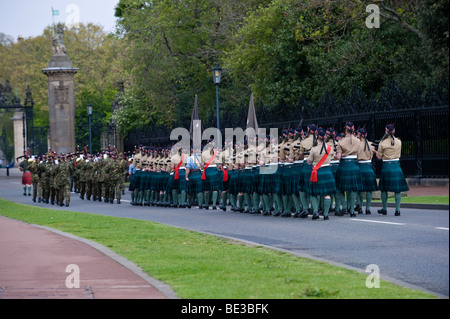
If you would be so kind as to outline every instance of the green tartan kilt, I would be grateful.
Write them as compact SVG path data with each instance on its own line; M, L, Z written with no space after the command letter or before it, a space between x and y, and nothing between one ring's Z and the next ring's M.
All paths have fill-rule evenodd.
M230 194L234 194L237 195L238 193L238 183L240 175L240 170L229 170L228 172L229 176L228 187L228 191Z
M210 167L206 168L205 173L206 180L202 180L203 182L203 187L204 191L220 191L222 188L222 176L221 171L220 171L215 167Z
M294 164L290 164L286 165L286 163L283 167L281 180L282 194L285 195L289 195L293 194L294 190L292 187L292 177L294 168Z
M134 174L132 175L130 175L130 179L129 188L128 190L130 191L134 191L136 187L136 175Z
M135 177L134 180L134 190L141 190L141 184L142 174L143 172L139 170L139 171L137 170L134 176Z
M252 193L256 192L257 193L259 192L261 180L261 176L259 167L253 169L252 189Z
M176 173L172 172L168 174L170 175L169 176L166 181L167 185L166 183L166 191L170 193L171 193L174 188L173 189L174 181L174 174Z
M363 188L360 174L360 170L357 164L356 159L341 159L339 167L336 173L336 187L341 191L362 191Z
M331 171L335 178L336 178L336 174L339 167L339 161L331 161L330 166Z
M154 191L158 190L156 189L156 185L155 183L157 179L157 174L159 173L153 172L147 172L149 173L148 176L147 186L146 186L148 190Z
M407 183L400 165L400 161L387 162L383 161L378 189L381 191L386 192L386 191L395 193L404 192L409 190Z
M360 170L362 184L363 190L362 188L362 192L370 192L375 191L379 188L377 186L376 175L372 167L372 163L358 163Z
M178 194L179 193L182 191L187 191L186 179L185 174L185 169L180 169L179 172L179 179L177 180L173 179L175 178L175 172L172 176L171 174L169 180L170 187L170 191L174 190L174 189L178 190Z
M312 165L307 163L307 161L305 160L302 167L300 185L300 191L306 193L306 194L310 194L311 190L311 183L310 181L312 169Z
M192 170L189 174L188 179L189 177L189 182L187 182L187 193L192 195L203 192L203 180L201 179L202 175L202 171L196 171L192 172Z
M300 190L301 181L302 175L303 163L296 163L298 164L293 163L291 171L290 169L291 174L289 178L289 180L291 192L290 194L297 194Z
M267 171L271 173L265 173L261 174L260 189L259 193L262 194L281 194L281 187L282 169L280 165L276 166L277 165L271 166L273 165L266 167L264 167L264 171ZM275 170L276 168L276 171L272 171L272 169Z
M167 190L167 186L170 175L168 172L159 172L159 176L157 184L157 187L159 191L165 191Z
M318 181L314 183L315 182L310 182L310 196L322 196L334 194L336 193L336 188L334 175L332 173L330 166L326 166L318 169L317 173L317 177Z
M244 193L251 194L252 192L253 172L251 169L244 169L240 171L239 178L237 184L237 189L238 193Z

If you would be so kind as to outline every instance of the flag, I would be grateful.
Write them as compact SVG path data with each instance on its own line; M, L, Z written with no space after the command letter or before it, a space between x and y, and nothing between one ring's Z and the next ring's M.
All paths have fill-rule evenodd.
M254 99L253 94L252 92L250 99L248 114L246 128L253 128L255 131L257 135L258 132L258 124L256 116L256 114L254 106Z
M191 116L190 133L190 137L193 142L194 147L195 146L199 146L201 145L202 133L202 128L201 121L199 115L198 108L197 95L195 95L194 108Z

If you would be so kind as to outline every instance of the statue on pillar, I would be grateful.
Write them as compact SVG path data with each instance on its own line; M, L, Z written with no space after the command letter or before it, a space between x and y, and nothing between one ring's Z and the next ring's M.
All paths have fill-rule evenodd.
M52 44L53 54L66 54L66 49L63 39L64 41L64 28L62 24L58 23L56 27L55 34L52 38Z

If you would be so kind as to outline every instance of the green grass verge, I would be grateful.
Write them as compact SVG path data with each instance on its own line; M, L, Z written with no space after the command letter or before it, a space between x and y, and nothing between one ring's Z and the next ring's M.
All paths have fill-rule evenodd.
M388 299L399 298L435 298L435 296L380 280L380 288L366 288L367 275L325 263L300 257L259 246L253 247L218 237L163 225L154 222L65 211L60 211L14 203L0 199L0 215L35 224L46 226L97 242L138 265L150 276L170 285L179 297L189 299L247 299L254 298L267 299L316 298L361 298L365 299L380 298Z
M449 196L414 196L410 197L402 197L401 202L404 203L425 204L436 204L449 205ZM390 197L392 198L388 198L388 202L395 202L394 198ZM381 200L372 200L375 202L381 202Z

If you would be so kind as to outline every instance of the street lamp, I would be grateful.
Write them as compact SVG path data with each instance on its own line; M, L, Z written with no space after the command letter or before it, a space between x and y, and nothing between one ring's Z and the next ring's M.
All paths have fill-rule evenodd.
M213 78L214 82L216 85L216 105L217 125L217 129L218 133L217 138L219 138L220 127L219 118L219 85L221 80L222 68L221 69L217 63L213 69ZM216 145L222 145L217 142L219 141L216 141Z
M89 153L92 154L92 136L91 123L91 119L93 110L93 106L89 103L88 102L87 109L87 110L89 118Z

